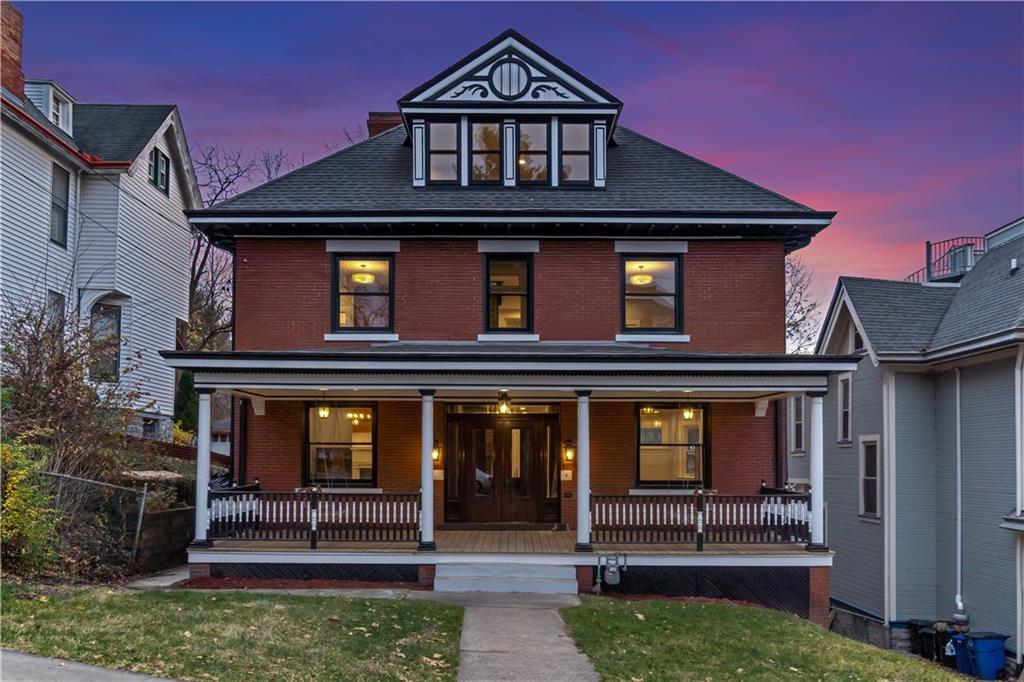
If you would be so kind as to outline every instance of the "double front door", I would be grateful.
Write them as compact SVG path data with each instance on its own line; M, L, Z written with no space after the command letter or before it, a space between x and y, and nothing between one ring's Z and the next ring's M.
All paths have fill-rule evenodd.
M553 415L460 415L448 417L449 455L446 468L446 519L476 523L537 523L558 521L557 423Z

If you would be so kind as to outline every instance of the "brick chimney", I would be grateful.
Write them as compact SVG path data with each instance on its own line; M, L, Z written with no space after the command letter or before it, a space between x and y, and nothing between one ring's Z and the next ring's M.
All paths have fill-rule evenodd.
M3 0L0 10L0 52L0 84L7 90L20 98L24 98L25 77L22 68L22 16L19 10L8 0Z
M374 136L402 124L403 120L400 112L369 112L367 122L367 131L369 136Z

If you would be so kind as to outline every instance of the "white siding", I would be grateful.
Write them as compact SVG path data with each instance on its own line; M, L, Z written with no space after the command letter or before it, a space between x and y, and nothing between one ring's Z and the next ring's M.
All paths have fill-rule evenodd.
M30 100L34 106L42 112L44 116L49 117L50 87L48 84L39 82L25 82L25 92L26 98Z
M49 241L52 165L58 159L9 123L0 129L0 287L3 291L3 307L45 302L48 289L63 293L70 306L75 301L74 284L75 251L80 224L77 192L78 174L73 167L65 163L60 164L70 173L67 248Z
M167 416L173 415L175 373L164 362L157 352L175 349L176 319L188 319L188 298L190 233L183 211L186 205L182 192L182 173L172 174L169 197L148 182L148 147L131 173L120 175L120 197L118 205L117 267L115 271L114 288L132 300L123 311L122 324L126 340L122 362L133 361L139 363L133 377L144 396L143 402L156 401L148 411ZM175 159L166 141L162 139L156 144L171 158Z
M79 274L78 285L81 289L99 289L108 290L114 288L118 256L116 245L118 224L120 175L87 175L82 177L82 224L78 247Z

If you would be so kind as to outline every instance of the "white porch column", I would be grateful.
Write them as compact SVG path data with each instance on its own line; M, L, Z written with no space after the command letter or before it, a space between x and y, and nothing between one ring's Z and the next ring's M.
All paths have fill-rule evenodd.
M208 544L207 536L208 514L208 494L210 475L211 417L211 405L212 389L198 389L197 449L196 462L195 527L194 544L199 545Z
M807 549L814 550L826 550L824 539L824 493L823 434L823 392L808 393L811 407L810 414L810 423L809 460L811 495L811 542Z
M434 539L434 501L433 463L432 454L434 438L433 434L434 414L434 390L421 390L422 415L421 420L421 537L418 549L424 551L430 551L436 549Z
M589 411L590 391L577 391L577 404L578 408L577 421L577 537L575 552L586 552L593 551L590 542L591 537L590 500L590 432Z

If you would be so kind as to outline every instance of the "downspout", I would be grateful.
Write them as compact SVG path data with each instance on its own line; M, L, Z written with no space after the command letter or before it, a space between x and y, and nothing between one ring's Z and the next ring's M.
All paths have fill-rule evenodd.
M954 367L955 381L955 438L956 482L956 585L954 623L965 624L970 620L964 609L962 594L962 570L963 566L962 555L962 463L961 418L961 371L959 367Z

